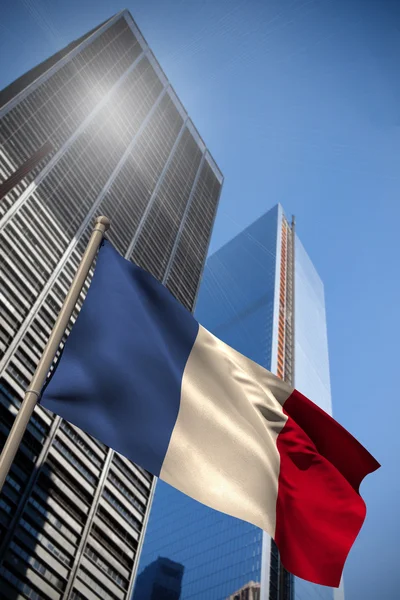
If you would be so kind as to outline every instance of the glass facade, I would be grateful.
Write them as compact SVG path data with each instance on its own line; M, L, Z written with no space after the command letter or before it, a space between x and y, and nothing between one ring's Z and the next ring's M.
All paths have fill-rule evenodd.
M129 13L124 10L21 77L0 93L0 183L6 180L48 140L54 150L0 200L0 449L4 443L78 265L97 216L104 213L112 221L108 237L120 253L156 275L189 309L193 309L222 184L223 178L201 138ZM0 497L0 598L15 598L19 591L25 597L51 600L79 598L121 600L130 597L137 563L136 558L148 513L154 478L72 425L37 406ZM89 285L89 279L71 321L72 325Z
M141 571L161 555L183 564L185 569L182 584L181 600L226 600L251 581L259 583L261 578L262 532L250 524L210 509L184 495L162 481L158 481L146 533L139 567ZM195 314L200 323L225 342L267 368L271 368L272 347L276 277L279 208L276 207L208 259L200 288ZM141 600L134 592L134 600Z
M295 384L296 388L319 405L328 413L332 414L327 335L324 290L323 284L300 240L296 235L295 246ZM322 586L311 584L303 580L295 579L295 600L344 600L343 590L335 590Z
M225 342L261 365L289 381L295 380L298 389L320 403L326 411L331 409L325 309L323 285L304 249L286 219L281 206L277 205L207 259L195 313L200 323ZM207 508L158 480L139 565L139 573L160 556L164 556L183 565L185 569L182 584L181 600L226 600L252 593L262 600L273 600L280 598L303 600L333 600L333 590L295 579L287 575L279 583L279 563L276 548L268 536L252 525ZM279 585L286 591L279 595ZM134 592L133 600L141 600Z

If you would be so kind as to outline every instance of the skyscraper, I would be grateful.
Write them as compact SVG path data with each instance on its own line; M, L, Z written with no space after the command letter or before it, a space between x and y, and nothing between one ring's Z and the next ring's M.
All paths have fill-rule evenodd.
M0 93L0 184L23 166L23 179L0 200L0 443L2 447L83 252L97 215L106 214L111 220L110 239L119 252L158 277L190 311L194 305L223 180L219 170L128 11L123 11L77 40L12 83ZM2 598L15 598L18 593L30 598L123 600L130 597L136 566L136 556L146 519L154 480L149 474L58 417L37 406L0 498L0 585ZM32 159L45 144L51 151L38 163Z
M331 413L331 402L324 291L322 282L294 230L294 224L288 223L281 206L277 205L212 255L207 262L199 294L195 315L201 324L229 345L289 382L327 411ZM181 600L225 600L235 595L252 581L260 584L260 600L331 600L343 597L330 588L314 585L294 578L281 567L276 547L267 534L250 524L209 509L159 481L157 485L140 562L139 572L159 553L185 565Z

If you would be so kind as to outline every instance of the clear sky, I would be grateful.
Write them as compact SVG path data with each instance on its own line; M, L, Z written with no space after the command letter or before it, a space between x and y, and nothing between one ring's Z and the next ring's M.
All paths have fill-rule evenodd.
M130 10L226 177L210 251L212 252L279 201L288 215L296 214L298 234L325 283L334 411L336 418L362 442L382 464L382 469L368 477L360 489L369 509L366 522L345 567L346 600L398 600L400 596L400 469L396 469L400 455L398 373L400 282L399 257L400 192L400 2L387 0L139 0L122 5L112 0L3 0L0 25L0 88L60 48L123 8Z

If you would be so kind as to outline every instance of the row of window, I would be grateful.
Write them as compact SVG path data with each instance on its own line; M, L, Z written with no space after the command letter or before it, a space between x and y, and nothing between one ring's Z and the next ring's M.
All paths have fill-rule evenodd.
M116 596L110 593L104 589L104 585L98 582L84 569L80 569L78 573L78 577L97 593L98 593L102 600L116 600Z
M204 261L216 207L220 192L221 185L206 159L202 168L201 173L194 192L192 200L177 248L174 261L167 282L167 287L186 308L192 310Z
M6 306L11 304L14 314L20 321L25 317L29 310L30 303L25 299L20 289L24 289L26 292L26 287L16 279L15 271L2 262L1 277L1 294L5 301Z
M66 434L89 458L97 467L101 468L103 463L103 462L92 450L81 437L67 422L63 420L60 427Z
M21 363L28 371L33 373L36 367L37 363L29 356L25 350L20 347L18 347L14 355L16 356Z
M121 547L116 545L97 525L93 525L91 530L91 534L95 540L103 546L113 557L117 559L119 563L128 569L132 569L132 560L126 556L126 555L121 549Z
M62 485L65 485L64 493L68 494L70 491L75 493L81 501L88 505L90 505L92 501L92 493L77 482L76 478L72 472L72 469L67 469L50 454L49 454L42 470L44 471L45 475L51 479L51 474L53 474L62 481ZM83 512L86 516L87 511Z
M63 510L69 515L68 520L72 517L80 526L84 522L86 513L83 514L79 512L75 504L71 502L69 490L65 484L56 484L42 473L39 478L39 480L35 487L35 493L45 501L50 497L58 503Z
M15 460L19 466L21 465L24 473L30 472L40 451L41 447L40 443L33 437L31 433L27 430L23 439L22 443L19 448ZM6 417L8 416L3 413L0 416L0 440L7 437L11 428L10 422ZM0 404L0 410L2 407ZM10 418L11 414L9 414Z
M37 265L33 266L28 260L21 258L20 254L6 238L5 236L2 236L0 243L0 248L2 256L2 260L6 259L7 256L11 261L13 266L15 265L19 277L23 276L27 281L27 283L21 281L24 296L28 302L31 302L35 295L40 292L43 284L43 278L38 274ZM27 285L28 282L29 287Z
M46 423L37 415L37 414L33 414L29 422L28 429L32 427L36 428L38 433L43 435L47 435L49 429ZM19 397L15 393L13 394L8 391L4 385L0 383L0 401L2 397L7 401L14 405L18 410L21 405L21 401ZM2 403L8 410L8 406L3 402Z
M33 243L33 234L29 232L27 236L25 231L26 227L21 220L19 223L10 222L6 228L4 238L5 239L9 238L9 244L16 248L17 252L23 257L24 265L26 264L34 274L30 277L35 277L37 280L36 286L42 287L43 284L51 272L51 266L46 260L46 256L42 256L40 249L36 243ZM22 272L25 273L26 269L25 267Z
M8 514L10 514L12 509L11 508L11 507L4 499L0 497L0 508L6 512Z
M140 531L141 525L139 521L128 511L126 509L115 497L115 496L105 489L103 492L103 497L118 511L121 516L133 526L135 530Z
M77 223L87 212L118 161L119 157L115 152L111 153L109 148L114 146L109 139L109 133L114 130L107 128L107 136L99 137L99 130L105 126L105 115L98 114L88 126L87 131L89 142L81 136L67 151L43 182L37 192L43 204L49 206L59 222L64 224L68 223L69 230L72 223ZM122 131L131 126L133 119L131 113ZM104 145L106 154L102 159L101 155L101 145ZM137 99L134 105L136 112L141 104ZM120 156L126 147L120 143ZM57 202L54 196L56 191ZM62 187L59 185L62 180ZM123 131L119 136L123 136ZM70 233L75 234L75 230ZM78 188L83 185L82 189Z
M5 326L4 325L0 325L0 357L2 357L3 356L5 351L9 346L11 342L12 338L12 336L9 329Z
M6 371L19 386L24 392L27 388L29 384L29 380L13 363L9 363L7 367Z
M63 590L65 586L65 582L49 570L44 563L24 550L14 542L11 542L10 547L14 554L11 557L12 562L16 565L21 565L23 571L25 567L25 563L29 564L32 568L43 576L48 582L59 590Z
M119 21L62 67L40 86L32 91L29 95L3 117L4 133L9 139L1 139L4 144L13 136L14 145L19 142L20 150L25 154L25 145L28 131L41 133L40 139L34 139L31 151L49 135L54 133L62 125L61 134L56 137L61 144L81 122L93 108L97 100L92 87L101 84L103 93L107 92L131 62L140 53L140 48L135 38L124 20ZM35 127L32 131L31 122L34 116ZM101 39L100 45L96 44ZM121 60L123 54L125 60Z
M52 241L37 235L35 223L31 221L30 214L21 209L21 211L15 214L12 220L8 226L13 239L18 239L18 243L23 251L23 255L29 255L32 247L36 255L40 256L40 260L46 267L41 266L40 272L45 276L50 274L56 265L56 258L51 254Z
M33 228L36 235L36 245L40 239L40 243L45 244L51 256L54 267L61 256L63 249L67 244L69 240L65 232L57 226L56 222L50 217L51 211L46 213L46 218L42 218L45 210L39 199L39 195L40 185L23 206L20 211L22 216L28 223L33 225Z
M126 528L122 527L115 519L111 517L109 513L104 508L100 507L97 514L112 532L113 534L118 536L121 540L131 548L137 548L137 541L128 533Z
M21 490L21 486L9 473L6 478L6 480L9 484L12 487L17 491L19 492Z
M129 583L113 568L105 561L101 558L97 552L91 547L87 546L85 550L85 555L89 557L97 566L107 573L108 576L115 582L124 589L126 589Z
M93 474L86 469L82 464L67 448L58 438L53 441L53 446L59 450L78 470L84 477L88 481L93 485L96 485L97 479Z
M63 563L68 566L70 566L72 562L71 558L63 551L52 543L48 537L40 532L36 529L22 517L19 522L20 526L29 533L39 542Z
M110 233L113 241L120 251L125 254L132 239L132 233L136 228L167 160L182 123L182 119L167 93L163 98L125 161L123 166L112 186L102 203L102 208L112 212L113 227ZM132 202L135 208L132 212Z
M5 326L6 330L16 331L18 329L22 319L14 310L13 304L3 295L0 298L1 318Z
M50 523L61 533L68 538L69 542L76 543L78 538L75 534L71 532L70 528L65 526L63 522L54 515L49 509L45 507L36 500L31 496L28 502L32 506L45 517L46 521Z
M145 507L128 489L112 472L110 472L108 478L121 493L126 497L128 501L132 504L143 514L145 513Z
M87 598L82 594L75 589L73 589L70 596L70 600L87 600Z
M15 508L18 504L20 499L20 492L16 491L15 487L11 484L15 482L13 481L6 479L2 492L4 497L4 500L10 504L12 508L11 513L15 512ZM13 469L14 471L14 466Z
M2 565L0 568L0 574L5 580L9 582L19 591L23 593L25 597L31 600L45 600L44 595L39 594L35 589L26 583L22 581Z
M132 258L136 263L150 271L155 277L160 279L164 272L178 229L181 217L185 208L201 157L201 153L197 145L191 136L186 130L180 141L173 158L167 170L160 188L153 202L152 206L132 254ZM191 156L191 166L185 172L178 167L184 156ZM158 240L157 247L154 246L154 241Z
M113 463L125 476L130 481L134 484L143 495L147 497L149 494L149 488L144 485L140 480L125 464L119 457L115 452L113 458ZM135 465L136 468L143 473L143 469ZM146 478L148 478L148 472L144 471Z

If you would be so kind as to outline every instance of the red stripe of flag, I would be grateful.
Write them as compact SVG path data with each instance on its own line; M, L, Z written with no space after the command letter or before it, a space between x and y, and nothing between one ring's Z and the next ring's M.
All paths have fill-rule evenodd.
M283 409L288 419L286 425L278 436L277 445L281 461L278 490L275 540L280 552L282 563L292 574L315 583L338 588L346 558L360 530L366 515L365 503L359 494L359 487L364 477L379 468L379 464L360 443L331 417L299 392L294 391L284 404Z

